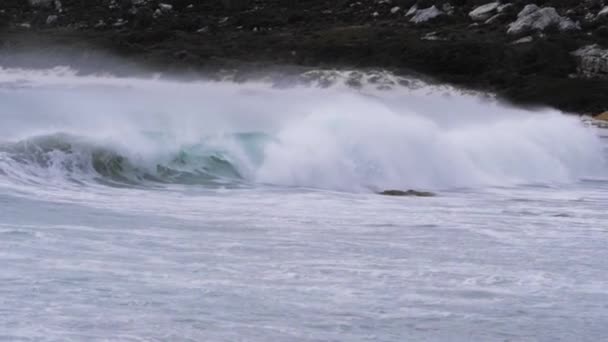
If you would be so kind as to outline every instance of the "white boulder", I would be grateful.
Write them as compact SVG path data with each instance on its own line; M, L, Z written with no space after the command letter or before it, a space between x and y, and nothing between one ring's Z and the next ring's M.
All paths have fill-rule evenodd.
M435 6L434 5L430 7L429 8L417 10L413 16L410 20L412 22L417 24L426 22L432 19L436 18L445 14L445 13L440 10Z
M408 16L413 16L418 10L418 9L417 5L413 5L407 12L405 15Z
M518 15L517 20L509 25L506 33L515 35L520 34L527 33L531 31L542 31L551 26L554 25L561 31L575 30L580 28L579 24L574 22L569 18L560 16L553 7L540 8L533 4L531 4L524 7L524 8Z
M164 12L168 12L172 10L173 8L173 6L169 4L164 3L160 3L159 5L159 9Z
M498 2L492 2L478 7L469 13L469 17L474 21L484 21L488 19L497 13L500 3Z

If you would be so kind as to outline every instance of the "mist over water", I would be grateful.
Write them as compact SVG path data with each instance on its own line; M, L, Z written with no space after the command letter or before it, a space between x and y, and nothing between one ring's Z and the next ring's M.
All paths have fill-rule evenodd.
M318 71L290 81L269 78L244 82L200 80L183 81L161 77L118 77L110 75L82 75L66 66L46 70L0 69L0 341L319 341L333 340L356 341L504 341L601 340L608 332L608 262L606 229L608 198L608 132L550 108L533 111L504 106L488 96L468 94L446 86L432 86L415 79L401 79L386 72ZM391 198L375 194L387 189L434 191L436 198ZM354 74L361 83L354 88L351 81Z

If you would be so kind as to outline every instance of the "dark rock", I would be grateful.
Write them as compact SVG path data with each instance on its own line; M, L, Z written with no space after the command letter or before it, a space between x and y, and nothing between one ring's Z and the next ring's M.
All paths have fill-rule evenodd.
M608 78L608 49L603 49L595 44L593 45L585 46L573 52L573 55L577 57L578 61L578 66L577 70L582 77L595 78Z
M183 60L189 56L189 55L188 51L184 50L183 50L176 52L174 55L177 59L182 60Z
M142 8L137 11L134 17L133 21L133 25L135 29L145 29L151 27L154 23L153 11L151 9L147 8Z
M399 190L386 190L381 192L377 194L388 196L401 196L422 197L431 197L435 196L435 194L431 192L418 191L414 190L409 190L405 191Z
M602 38L608 38L608 26L601 26L594 30L594 34Z

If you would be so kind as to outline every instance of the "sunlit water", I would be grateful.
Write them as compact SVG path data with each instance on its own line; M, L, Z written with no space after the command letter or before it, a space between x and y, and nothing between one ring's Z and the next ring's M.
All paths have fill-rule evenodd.
M35 71L3 69L0 78L0 341L19 341L599 341L608 334L608 132L552 110L533 112L509 108L446 88L422 86L377 90L374 86L352 89L339 84L323 89L312 86L277 87L265 82L184 82L77 75L66 69ZM435 192L437 197L384 197L375 193L387 189L415 189Z

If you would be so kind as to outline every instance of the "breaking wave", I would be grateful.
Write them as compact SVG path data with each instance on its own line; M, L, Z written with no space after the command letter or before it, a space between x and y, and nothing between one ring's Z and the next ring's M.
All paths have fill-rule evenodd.
M382 81L383 89L360 87L353 88L341 83L322 88L297 83L285 88L269 82L252 81L239 84L226 81L181 82L156 79L117 78L110 76L79 76L68 69L37 71L0 69L0 118L0 181L33 184L68 181L83 184L90 182L121 185L173 184L215 186L233 186L262 184L356 191L374 191L391 188L443 189L456 187L501 186L535 183L575 182L585 178L607 178L606 148L595 128L586 126L577 118L551 110L533 112L505 107L491 100L464 94L448 88L420 87L420 81Z

